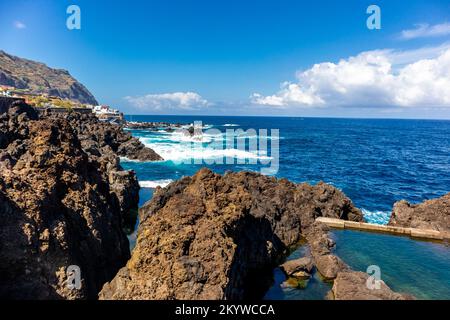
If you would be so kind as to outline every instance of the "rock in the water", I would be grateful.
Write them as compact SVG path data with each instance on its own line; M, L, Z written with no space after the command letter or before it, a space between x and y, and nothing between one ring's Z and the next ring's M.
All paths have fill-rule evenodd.
M93 145L91 151L99 156L93 156L83 150L78 134L68 120L56 118L40 119L30 106L22 105L11 108L0 117L0 297L11 299L76 299L95 298L103 284L112 279L130 257L129 244L122 227L122 215L131 207L136 207L138 187L134 173L123 172L118 165L118 158L112 154L104 154ZM80 266L82 285L81 290L69 289L67 281L67 268L72 265Z
M280 180L250 172L228 173L223 176L216 174L207 169L203 169L191 178L187 177L164 188L157 190L152 200L139 210L141 221L138 232L137 243L130 260L112 281L104 286L100 294L100 299L236 299L261 297L270 284L273 269L288 252L288 248L298 243L304 233L312 227L316 217L322 216L362 221L362 215L345 195L334 187L321 183L316 186L305 184L296 185L284 179Z
M348 270L349 268L340 258L332 254L332 249L335 244L328 234L329 228L325 225L316 221L308 230L306 235L310 248L311 254L314 260L314 264L317 270L324 279L331 280L335 278L340 271Z
M413 205L403 200L394 204L393 211L388 225L394 226L409 227L413 228L435 230L450 233L450 193L442 197L426 201L420 204Z
M117 153L119 156L123 156L133 160L144 161L159 161L164 159L153 150L144 146L137 138L131 137L131 139L121 144L118 148Z
M328 254L326 255L319 255L314 258L315 264L316 267L322 277L327 280L331 280L336 278L339 272L343 271L348 269L348 266L338 257L332 254Z
M308 277L309 277L313 268L313 262L311 258L309 257L304 257L294 260L290 260L282 264L280 267L284 272L287 276L291 276L299 278Z
M308 286L309 281L309 277L288 277L281 285L281 287L285 288L289 288L304 289Z
M350 271L345 272L340 272L334 282L330 298L337 300L409 300L414 298L411 296L393 292L384 282L380 280L380 285L379 289L373 286L367 286L368 274L362 272Z

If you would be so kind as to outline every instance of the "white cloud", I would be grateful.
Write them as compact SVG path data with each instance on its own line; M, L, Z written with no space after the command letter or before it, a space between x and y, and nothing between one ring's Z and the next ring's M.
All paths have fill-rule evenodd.
M416 25L416 28L407 30L403 30L401 33L401 38L406 40L418 38L431 37L437 37L441 36L450 35L450 23L446 22L441 24L432 25L426 24L420 24Z
M26 27L26 26L23 22L19 21L14 21L14 23L13 24L16 29L25 29Z
M149 94L144 96L136 97L132 97L128 96L124 98L132 105L142 110L151 111L187 110L199 110L210 105L208 101L204 99L198 94L194 92L176 92L172 93L154 94Z
M301 71L296 74L297 82L284 82L277 94L266 96L256 93L251 96L252 102L257 105L265 105L277 108L285 108L300 107L305 108L338 106L371 107L386 107L390 106L407 107L450 107L450 49L449 44L434 48L425 48L407 51L383 50L377 50L360 53L356 56L341 60L337 63L326 62L317 64L305 71Z

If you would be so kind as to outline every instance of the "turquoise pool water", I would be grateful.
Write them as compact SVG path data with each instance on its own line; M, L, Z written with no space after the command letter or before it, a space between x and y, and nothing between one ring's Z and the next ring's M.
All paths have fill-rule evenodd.
M336 254L355 270L365 272L370 265L377 265L381 268L381 279L395 291L412 294L419 299L450 299L450 245L441 243L418 241L405 237L401 237L383 234L344 230L333 230L330 235L336 242ZM312 299L316 300L325 299L327 293L331 288L331 284L322 281L316 272L304 290L285 286L286 277L280 269L276 268L274 272L274 283L267 293L264 299L281 300L305 300ZM307 255L308 246L302 246L290 255L288 261Z
M414 203L442 196L450 190L450 142L448 138L450 131L450 121L394 120L366 119L345 119L245 117L132 116L135 121L160 121L188 123L201 120L206 127L218 129L223 132L231 126L237 129L279 129L280 137L270 140L279 142L279 172L275 175L296 182L307 181L314 184L321 180L332 184L343 191L362 210L367 221L373 223L386 224L389 220L393 204L402 198ZM381 268L383 278L394 290L407 292L423 299L450 299L450 249L440 244L413 241L409 239L376 234L360 233L350 231L336 232L337 254L355 269L365 271L368 265L378 264ZM207 152L198 152L184 144L184 138L175 132L140 130L131 130L131 133L167 160L158 162L141 162L122 160L123 168L135 170L142 188L139 206L151 198L155 185L163 186L186 175L191 175L206 165L216 172L249 170L258 171L262 165L253 165L247 162L239 163L244 158L241 153L234 155L236 161L233 165L215 164L211 165L179 164L180 160L205 158L210 159L228 157L233 150L210 150L214 143L220 140L224 135L205 135L204 142L191 141L192 144L204 147ZM283 286L284 274L278 269L274 271L274 285L267 293L266 298L276 299L323 299L330 288L330 284L324 283L315 274L304 291ZM136 239L136 231L129 236L131 249ZM303 248L294 253L290 258L302 253Z
M450 299L450 248L449 244L419 241L406 237L401 237L383 234L344 230L336 230L331 233L337 244L335 253L355 270L366 271L369 265L377 265L381 268L381 279L395 291L409 293L420 299Z
M280 268L276 268L274 271L274 282L272 286L268 291L264 297L264 299L271 300L323 300L327 294L331 290L332 284L321 280L319 275L316 271L308 281L306 289L299 289L286 285L287 278ZM286 260L293 260L308 255L309 251L309 247L307 245L303 245L292 253Z

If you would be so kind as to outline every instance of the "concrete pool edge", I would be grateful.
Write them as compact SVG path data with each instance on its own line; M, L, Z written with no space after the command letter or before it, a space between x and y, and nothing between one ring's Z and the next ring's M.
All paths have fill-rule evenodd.
M450 233L442 232L434 230L429 230L413 228L398 227L392 226L373 224L369 223L348 221L339 219L322 217L317 217L316 221L320 222L332 228L341 229L345 229L365 231L376 232L397 235L408 236L415 239L421 239L443 241L450 241Z

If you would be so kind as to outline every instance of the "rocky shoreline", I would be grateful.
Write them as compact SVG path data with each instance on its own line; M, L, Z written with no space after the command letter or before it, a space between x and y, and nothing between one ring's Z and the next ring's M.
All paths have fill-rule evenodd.
M126 129L143 130L157 130L162 129L168 131L172 131L176 129L182 128L186 124L179 123L157 122L141 122L125 121L124 125Z
M152 199L139 209L139 223L136 247L131 254L124 229L133 221L132 212L138 210L139 186L135 173L121 169L119 156L139 161L159 161L163 159L120 126L101 122L91 114L45 112L41 115L22 101L13 103L0 117L0 290L0 298L12 299L261 299L271 283L273 269L279 265L287 276L299 282L318 272L325 281L334 281L328 299L413 299L408 295L394 292L382 282L380 290L369 290L366 285L369 274L354 271L332 252L336 243L328 236L329 227L316 221L319 216L361 222L364 216L341 191L323 182L313 186L306 183L296 184L289 181L247 172L217 174L204 168L191 177L185 177L164 188L157 188ZM418 205L401 202L395 204L390 225L449 231L450 202L447 196ZM69 290L67 268L73 265L80 266L82 285L80 290ZM302 242L308 243L310 254L300 259L284 262L289 253Z
M362 214L343 193L331 186L323 183L313 186L306 184L295 184L283 179L279 180L250 172L228 173L222 176L202 168L197 174L173 183L163 189L159 188L152 199L140 209L140 225L138 231L137 244L127 265L121 269L113 280L105 285L99 295L100 299L261 299L271 283L273 270L303 238L307 240L311 250L311 257L283 264L282 268L291 276L298 278L309 277L313 267L327 280L339 279L329 298L352 297L374 299L408 299L412 297L395 293L383 284L380 290L369 292L359 273L353 271L340 259L332 253L333 242L328 236L328 227L314 221L318 217L331 217L354 221L363 221Z

